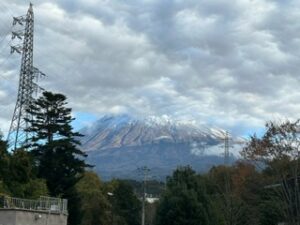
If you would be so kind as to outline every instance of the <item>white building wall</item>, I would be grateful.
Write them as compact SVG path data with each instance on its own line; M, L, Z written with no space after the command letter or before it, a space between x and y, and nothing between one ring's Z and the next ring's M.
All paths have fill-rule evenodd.
M14 209L0 209L0 225L67 225L67 215L63 214L49 213L41 211L22 210Z

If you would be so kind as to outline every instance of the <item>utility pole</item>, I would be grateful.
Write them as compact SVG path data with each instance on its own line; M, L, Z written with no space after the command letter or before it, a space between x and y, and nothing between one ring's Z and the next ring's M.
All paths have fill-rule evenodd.
M14 149L28 144L29 135L26 131L29 125L27 119L32 118L28 112L29 107L33 101L33 93L38 91L39 87L34 81L34 79L38 79L39 76L45 76L38 69L33 66L33 48L34 26L34 19L33 6L30 2L30 5L26 15L18 17L13 17L13 23L12 40L16 39L23 40L23 43L14 45L11 46L11 54L16 52L17 53L22 54L21 65L19 79L19 85L18 89L17 100L14 111L7 139L9 145Z
M142 212L141 221L141 225L145 225L145 209L146 193L146 183L148 176L149 171L150 173L150 169L147 167L145 166L137 169L142 173L143 177L143 188L142 205Z
M111 192L107 192L107 194L110 198L111 196L111 207L112 205L111 212L111 225L114 225L114 201L115 203L114 198L114 194Z

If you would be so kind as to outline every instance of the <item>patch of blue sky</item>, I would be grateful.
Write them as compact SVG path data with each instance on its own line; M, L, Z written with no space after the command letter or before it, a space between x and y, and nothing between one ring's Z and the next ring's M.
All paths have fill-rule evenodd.
M73 116L75 119L72 123L73 128L78 131L79 130L85 127L90 125L98 119L99 119L99 116L94 115L96 114L85 112L76 112L72 113L74 114Z
M265 134L266 130L266 128L264 127L250 127L246 128L242 129L244 130L240 130L241 132L240 136L241 136L247 139L251 136L255 135L260 138L261 137Z

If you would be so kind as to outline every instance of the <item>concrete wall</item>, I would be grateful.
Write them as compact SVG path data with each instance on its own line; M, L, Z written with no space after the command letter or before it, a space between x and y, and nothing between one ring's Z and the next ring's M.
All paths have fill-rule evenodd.
M67 215L50 213L39 211L22 210L10 209L0 209L0 225L66 225L67 223Z

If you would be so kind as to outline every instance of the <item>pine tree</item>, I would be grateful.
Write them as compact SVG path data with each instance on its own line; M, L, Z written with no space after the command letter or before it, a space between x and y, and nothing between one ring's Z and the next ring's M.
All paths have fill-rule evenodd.
M66 107L66 99L65 95L48 92L44 92L42 96L39 99L35 100L28 110L32 117L31 119L26 119L30 126L27 131L33 134L30 140L31 145L27 146L31 151L35 160L35 163L38 169L38 176L46 180L50 193L54 196L67 196L69 192L79 180L84 171L89 165L86 164L84 160L86 154L79 149L80 142L78 141L78 137L82 136L79 132L74 132L71 123L74 119L71 115L71 108Z

